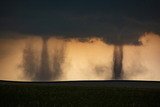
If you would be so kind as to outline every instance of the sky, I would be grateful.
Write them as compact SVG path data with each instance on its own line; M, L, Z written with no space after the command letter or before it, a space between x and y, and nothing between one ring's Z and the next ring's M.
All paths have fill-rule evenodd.
M108 80L112 79L114 59L114 47L117 45L123 45L123 64L122 69L123 75L123 79L132 80L160 80L160 69L159 65L160 61L159 54L160 56L160 16L159 12L160 8L160 0L1 0L0 3L0 80L25 80L30 81L47 79L48 80Z
M25 34L40 35L44 36L49 35L60 35L66 37L90 37L94 36L101 37L108 41L109 43L118 44L136 44L139 37L141 35L145 32L152 32L160 34L160 16L159 12L160 8L159 6L160 2L159 0L22 0L0 0L0 32L4 33L13 32Z

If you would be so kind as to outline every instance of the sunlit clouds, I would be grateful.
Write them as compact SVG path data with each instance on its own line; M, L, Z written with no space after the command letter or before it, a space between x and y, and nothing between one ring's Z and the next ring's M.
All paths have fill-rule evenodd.
M94 37L92 38L86 38L85 40L81 40L81 38L66 38L54 36L50 36L46 42L46 46L43 45L43 39L37 35L33 36L27 35L15 38L8 38L10 37L0 39L0 80L16 80L21 81L26 80L28 81L41 80L42 78L37 75L43 76L44 71L40 70L43 69L47 66L42 63L47 63L49 73L46 75L49 75L49 81L74 80L108 80L112 79L113 67L113 60L114 44L109 44L101 38ZM159 65L160 61L160 36L156 34L152 33L146 33L140 37L139 40L143 45L124 45L123 52L123 67L124 79L131 80L160 80L160 71L159 73L160 67ZM48 58L47 61L46 54ZM45 47L46 49L42 48Z
M64 73L66 77L67 80L90 80L97 79L97 80L101 79L105 80L106 79L111 79L112 65L112 59L113 47L104 43L104 42L97 38L94 38L90 40L85 42L81 42L75 39L73 39L67 44L66 57L65 63L63 68L65 72Z
M123 68L125 72L126 79L147 80L160 80L160 65L159 67L160 60L160 56L159 58L160 52L160 39L159 35L157 35L153 33L146 33L139 39L142 43L142 45L140 46L125 46L124 49L124 59L123 64L124 62L124 68Z

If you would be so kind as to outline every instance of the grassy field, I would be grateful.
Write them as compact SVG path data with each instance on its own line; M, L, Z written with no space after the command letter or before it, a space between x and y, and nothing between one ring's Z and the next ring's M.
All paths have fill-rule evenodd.
M120 106L125 107L123 106L136 107L160 107L160 82L142 81L84 81L56 82L18 82L0 81L0 107L6 106L25 107L37 106L41 107L56 106L62 106L62 107L66 106L70 107L75 106L83 106L81 107L89 106L91 107L96 106L100 107L101 106L106 106L104 107L113 106Z

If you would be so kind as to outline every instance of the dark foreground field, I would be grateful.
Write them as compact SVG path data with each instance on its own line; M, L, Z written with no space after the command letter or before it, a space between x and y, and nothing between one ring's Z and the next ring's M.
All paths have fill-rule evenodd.
M125 107L123 106L136 107L160 107L160 82L142 81L91 81L59 82L14 82L0 81L0 107L7 106L23 107L40 106L46 107L51 106L66 106L70 107L75 106L83 106L81 107L89 106L91 107L96 106L100 107L101 106L106 106L104 107L112 106L116 106L116 107L120 106Z

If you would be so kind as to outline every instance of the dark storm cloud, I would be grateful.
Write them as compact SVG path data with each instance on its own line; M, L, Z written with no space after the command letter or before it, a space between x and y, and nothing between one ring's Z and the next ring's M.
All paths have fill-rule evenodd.
M9 32L5 31L1 31L3 32L0 32L0 39L11 39L16 40L21 39L25 39L29 37L38 36L36 35L28 34L24 34L15 32L7 31Z
M159 11L160 9L159 4L160 4L159 0L100 0L87 0L89 1L83 0L44 0L46 1L40 0L29 0L25 1L15 0L3 0L0 4L0 26L1 32L7 31L31 34L46 35L56 34L57 35L64 35L67 37L83 37L95 35L101 37L105 39L110 43L119 44L123 43L136 44L139 36L145 32L151 32L160 33L160 18Z

